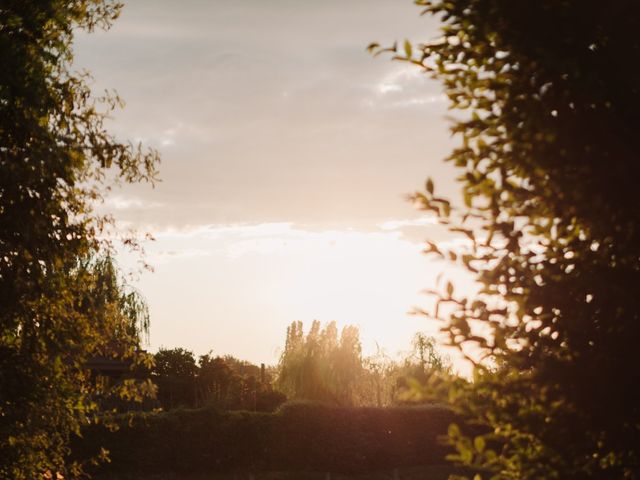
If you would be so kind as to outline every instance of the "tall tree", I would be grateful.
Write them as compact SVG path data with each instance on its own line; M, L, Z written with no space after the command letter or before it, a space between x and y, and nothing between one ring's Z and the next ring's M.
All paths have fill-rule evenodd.
M86 75L71 71L73 35L80 29L108 28L119 13L120 4L107 0L4 0L0 1L0 207L0 478L32 479L47 471L76 474L79 466L67 462L69 438L98 415L97 385L85 367L87 360L98 353L138 361L139 319L146 326L146 312L134 293L119 291L120 283L114 282L113 265L104 259L109 246L102 239L109 219L92 210L113 177L125 182L154 181L158 157L155 152L144 152L140 147L116 141L104 128L105 115L120 103L117 97L92 98ZM136 397L143 392L128 380L117 385L117 394Z
M433 181L427 180L426 191L415 194L414 200L452 229L468 237L468 249L443 253L435 242L429 248L433 254L450 258L473 272L484 288L476 298L462 298L449 283L437 302L452 307L436 309L432 316L443 319L451 342L475 360L484 355L486 363L478 363L474 382L461 387L455 401L461 410L493 432L487 437L500 453L482 438L472 441L452 427L452 439L459 449L458 460L485 469L487 478L505 479L554 478L636 478L640 477L640 375L636 353L640 338L640 211L636 200L640 165L636 145L640 122L640 70L634 65L640 53L640 3L626 0L604 3L599 1L417 0L426 12L442 20L441 37L424 45L406 44L389 49L397 59L413 63L443 82L451 107L467 112L452 128L463 142L447 159L461 170L465 206L457 209L435 194Z
M305 337L302 321L293 322L287 329L287 337L285 347L279 362L277 386L292 399L314 400L345 405L352 405L356 399L356 387L363 372L363 364L358 329L353 326L344 327L339 338L336 323L332 321L322 329L320 322L315 320Z

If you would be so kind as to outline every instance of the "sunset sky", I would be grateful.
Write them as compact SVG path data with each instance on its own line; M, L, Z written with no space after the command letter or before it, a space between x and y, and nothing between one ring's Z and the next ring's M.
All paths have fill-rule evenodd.
M415 331L436 332L438 324L406 314L414 306L429 304L420 290L433 287L440 271L460 282L460 275L445 264L428 260L420 254L423 239L447 240L429 218L405 200L405 195L422 187L427 176L433 177L440 193L457 196L453 169L442 161L455 143L449 136L446 103L439 85L414 68L385 58L372 58L364 49L372 41L388 44L406 38L420 43L438 36L437 26L408 0L291 1L223 0L130 0L112 30L77 37L75 65L93 72L95 93L114 88L126 102L126 108L115 115L109 127L119 138L140 141L161 151L161 182L153 189L143 184L114 191L103 206L115 215L120 225L151 233L157 240L146 245L148 261L156 272L142 274L135 285L149 302L152 324L150 349L179 346L201 353L230 354L256 362L276 363L290 321L335 320L341 325L359 325L366 354L372 353L377 343L391 353L407 349ZM135 268L134 257L122 254L118 262L127 269Z

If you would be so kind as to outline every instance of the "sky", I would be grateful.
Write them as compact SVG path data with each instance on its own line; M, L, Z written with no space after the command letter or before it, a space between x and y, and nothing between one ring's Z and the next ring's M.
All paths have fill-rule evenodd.
M276 363L284 343L286 326L296 320L358 325L366 355L381 347L391 354L408 350L414 332L436 333L440 325L426 318L409 315L411 308L430 304L422 289L433 288L440 272L467 287L471 283L457 270L422 256L423 240L450 241L429 216L408 202L405 195L422 188L428 175L434 179L438 191L454 199L459 195L453 169L442 161L455 144L450 136L447 104L440 85L413 66L366 54L365 47L374 40L386 46L396 40L426 41L438 37L438 26L408 0L361 0L312 2L304 0L128 0L121 15L110 31L78 35L75 46L75 68L91 71L95 93L114 89L126 102L125 108L113 114L108 127L117 136L158 149L162 157L159 183L153 188L144 184L115 189L99 209L112 212L121 228L133 228L156 239L146 244L146 260L155 270L137 275L133 283L150 305L151 323L150 349L184 347L197 353L229 354L258 363ZM123 252L117 262L126 270L135 270L137 257Z

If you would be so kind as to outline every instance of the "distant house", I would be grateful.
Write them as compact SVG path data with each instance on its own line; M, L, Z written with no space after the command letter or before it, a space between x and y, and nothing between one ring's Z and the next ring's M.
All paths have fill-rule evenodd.
M97 356L87 360L86 367L94 374L107 377L114 379L118 379L125 375L126 373L131 371L132 360L121 360L108 357Z

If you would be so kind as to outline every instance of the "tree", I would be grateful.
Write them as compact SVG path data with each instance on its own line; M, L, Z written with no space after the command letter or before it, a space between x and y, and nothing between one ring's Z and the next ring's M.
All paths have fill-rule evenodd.
M152 379L158 388L158 399L162 407L168 410L180 407L192 408L210 406L223 410L273 411L286 400L286 396L272 388L272 368L260 367L229 355L214 357L210 354L201 355L196 363L193 353L182 348L161 349L154 355L155 365L152 371Z
M158 399L163 407L167 409L172 409L179 406L194 407L196 400L196 380L198 373L198 368L193 353L182 348L166 349L161 348L154 356L154 367L151 375L158 388Z
M363 373L362 355L358 329L353 326L344 327L339 338L336 323L332 321L322 329L320 322L315 320L306 336L304 334L302 321L293 322L287 329L287 339L278 367L277 385L289 398L321 401L343 405L352 405L356 399L356 389Z
M424 379L432 372L448 372L451 368L447 359L442 356L436 349L436 340L421 332L417 332L414 336L412 342L413 351L410 356L405 362L410 365L416 364L416 372L414 376L417 378Z
M365 402L379 407L387 406L393 401L394 391L391 379L398 366L377 343L376 345L376 353L363 359L363 365L365 369L365 374L363 380L361 390L364 397L371 401Z
M463 142L447 159L460 169L465 204L461 208L436 195L432 179L427 181L426 191L415 194L412 199L439 218L444 225L469 239L467 249L444 253L435 242L429 244L430 253L460 263L476 276L483 288L477 298L462 298L450 283L439 295L438 307L430 316L444 320L450 344L459 348L477 365L473 383L460 383L452 399L461 411L493 433L474 441L453 427L450 432L461 462L486 471L487 478L505 479L552 478L639 478L640 466L640 372L635 368L640 332L640 213L636 198L640 166L636 145L640 119L640 70L634 65L640 51L640 3L624 0L607 4L598 1L418 0L426 13L442 19L441 38L417 47L409 43L384 50L373 43L371 51L391 51L397 59L415 64L442 82L452 108L467 112L451 129Z
M422 332L417 332L412 339L412 349L402 362L395 365L389 376L389 380L392 385L392 401L396 404L421 404L427 402L446 403L447 395L443 394L442 387L447 384L452 375L450 361L436 349L436 340Z
M209 354L204 354L199 360L198 386L199 396L199 401L203 403L211 403L215 405L226 405L230 387L233 380L233 371L221 357L213 357Z
M123 182L154 181L158 154L114 139L104 128L104 117L120 103L116 96L92 97L85 74L71 72L73 35L79 29L108 28L119 13L120 4L107 0L21 1L1 0L0 11L0 159L0 478L32 479L46 472L78 473L79 465L68 462L70 437L79 433L83 425L102 418L96 396L105 394L84 365L96 353L125 358L134 364L146 359L136 350L148 317L135 292L127 291L116 277L108 260L109 244L104 239L110 218L98 215L93 209L114 177ZM136 398L148 387L126 380L115 385L111 393Z
M365 405L385 406L403 404L419 404L443 399L435 398L434 392L429 391L429 395L425 395L424 389L431 389L450 375L451 367L448 360L437 351L435 339L421 332L417 332L413 337L411 350L398 360L392 360L379 346L375 354L364 359L364 375L359 381L358 389L361 403Z

